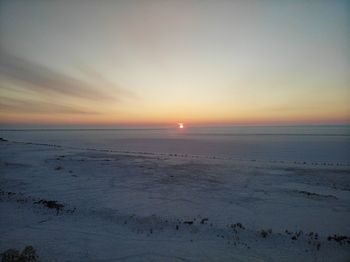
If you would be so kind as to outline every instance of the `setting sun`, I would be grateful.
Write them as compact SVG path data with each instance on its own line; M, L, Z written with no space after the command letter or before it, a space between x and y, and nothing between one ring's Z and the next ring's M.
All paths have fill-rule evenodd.
M185 128L184 127L184 124L182 123L178 123L178 127L181 129Z

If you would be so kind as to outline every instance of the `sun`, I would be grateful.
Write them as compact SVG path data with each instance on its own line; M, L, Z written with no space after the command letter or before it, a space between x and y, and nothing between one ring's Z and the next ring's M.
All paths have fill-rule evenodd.
M184 124L182 123L178 123L178 127L181 129L185 128L184 127Z

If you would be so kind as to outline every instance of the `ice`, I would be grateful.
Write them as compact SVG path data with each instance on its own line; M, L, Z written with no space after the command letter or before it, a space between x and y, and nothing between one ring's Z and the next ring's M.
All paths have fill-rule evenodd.
M139 152L120 152L96 148L73 147L68 145L30 142L17 142L11 140L0 142L0 182L1 188L0 217L0 252L9 248L21 249L28 245L33 245L42 261L249 261L349 261L349 237L340 241L328 240L328 236L350 236L350 225L348 221L350 216L350 168L346 165L316 165L312 163L247 159L238 160L216 156L169 153ZM57 208L54 203L60 204L63 208Z

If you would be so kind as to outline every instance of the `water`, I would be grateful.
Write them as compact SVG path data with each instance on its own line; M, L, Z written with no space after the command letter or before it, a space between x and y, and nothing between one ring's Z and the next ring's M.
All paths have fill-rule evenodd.
M181 154L211 156L239 159L269 161L307 161L335 163L350 163L350 126L263 126L236 126L234 127L198 127L186 128L182 130L169 128L157 129L79 129L23 130L0 130L0 136L10 140L40 143L46 143L83 148L90 148L153 153Z

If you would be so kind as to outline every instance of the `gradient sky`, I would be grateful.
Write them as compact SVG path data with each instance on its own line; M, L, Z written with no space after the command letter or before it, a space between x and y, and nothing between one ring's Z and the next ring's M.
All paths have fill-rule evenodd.
M166 124L180 122L192 124L208 123L219 124L279 124L350 123L350 1L322 1L294 0L258 1L182 0L68 1L0 0L0 124L94 124L107 125L130 124Z

